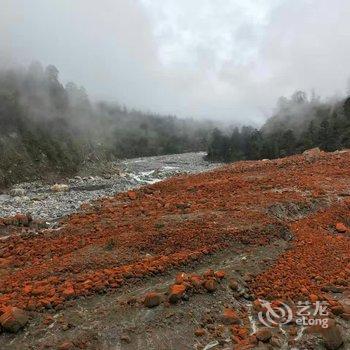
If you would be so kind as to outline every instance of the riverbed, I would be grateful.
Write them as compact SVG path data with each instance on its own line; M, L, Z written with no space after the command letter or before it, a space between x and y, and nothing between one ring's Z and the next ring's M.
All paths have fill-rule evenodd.
M66 215L77 211L82 204L104 197L112 196L117 193L160 181L179 174L192 174L210 170L222 165L219 163L211 163L204 160L205 152L197 152L171 155L136 158L117 162L114 168L118 170L105 176L88 176L82 177L78 176L63 180L60 184L68 185L68 191L56 192L52 191L52 185L41 181L31 182L18 184L11 189L6 193L0 194L0 217L12 216L18 213L30 213L34 219L42 220L50 222L54 222Z

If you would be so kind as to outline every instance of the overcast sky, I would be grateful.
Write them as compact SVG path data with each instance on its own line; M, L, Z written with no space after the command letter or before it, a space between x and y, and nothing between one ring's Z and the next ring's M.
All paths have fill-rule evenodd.
M313 87L320 96L344 94L350 74L350 0L344 0L0 0L0 62L26 64L34 60L56 65L64 82L71 80L85 87L92 98L113 100L131 107L182 116L204 117L259 124L269 116L277 98L282 95L290 95L296 88L310 92Z

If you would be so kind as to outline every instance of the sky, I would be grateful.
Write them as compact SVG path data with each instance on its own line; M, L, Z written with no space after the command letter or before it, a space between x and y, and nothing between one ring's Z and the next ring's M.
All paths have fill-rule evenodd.
M0 0L0 64L6 66L15 64L26 65L38 59L44 65L53 64L58 68L62 82L73 81L85 87L92 99L115 101L128 107L183 117L207 118L238 123L259 125L272 113L278 97L291 95L295 90L313 91L323 97L346 94L350 74L350 0L92 0Z

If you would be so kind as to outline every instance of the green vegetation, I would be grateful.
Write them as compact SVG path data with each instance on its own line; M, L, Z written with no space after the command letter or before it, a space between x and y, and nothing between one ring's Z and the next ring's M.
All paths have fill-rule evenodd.
M323 102L314 96L309 99L305 93L297 90L290 99L280 98L274 116L267 120L260 130L250 127L234 128L230 133L226 134L217 129L213 131L209 142L207 159L212 160L219 160L228 162L240 160L272 159L303 152L304 150L316 147L326 151L334 151L338 149L350 147L350 97L344 100L329 102Z
M91 103L84 89L72 83L62 86L57 68L51 65L44 70L40 63L33 63L26 69L0 70L0 187L5 187L17 182L46 177L50 174L55 175L72 175L88 163L105 161L121 158L176 153L205 150L209 134L213 128L210 122L180 119L173 116L162 116L150 113L144 113L108 103Z

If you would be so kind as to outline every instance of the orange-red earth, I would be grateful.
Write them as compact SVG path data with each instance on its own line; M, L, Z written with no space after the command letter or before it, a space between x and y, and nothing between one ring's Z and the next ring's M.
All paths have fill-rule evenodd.
M251 291L258 297L273 298L295 298L301 295L319 297L327 285L344 283L350 279L350 237L347 231L341 233L336 228L337 223L350 227L350 152L330 153L321 153L317 158L309 159L301 155L270 161L247 161L225 166L217 170L190 176L180 176L127 193L123 193L95 202L89 207L62 220L59 229L45 230L37 235L14 235L0 241L0 311L11 305L30 310L39 310L46 307L57 307L69 299L117 288L128 280L161 273L172 267L198 260L206 254L227 248L233 242L255 245L262 245L273 242L284 232L290 240L290 247L268 269L250 281Z

